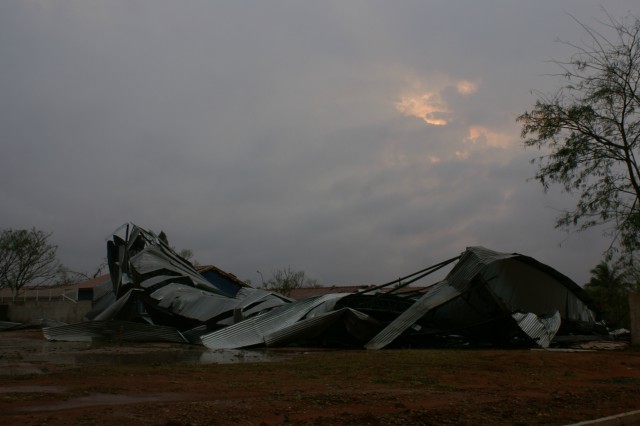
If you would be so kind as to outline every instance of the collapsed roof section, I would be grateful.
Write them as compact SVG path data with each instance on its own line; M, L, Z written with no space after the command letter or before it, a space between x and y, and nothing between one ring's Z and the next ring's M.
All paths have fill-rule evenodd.
M212 349L292 345L346 347L364 347L370 349L393 347L428 347L462 342L499 345L549 346L557 335L598 334L601 330L588 306L588 299L580 287L559 272L527 256L499 253L480 247L470 247L460 256L389 283L359 292L328 294L295 301L273 292L252 288L220 270L208 279L172 249L163 233L158 236L132 224L124 238L116 236L108 244L108 257L111 280L98 290L93 309L87 315L88 323L44 329L45 337L54 340L81 339L85 336L112 335L115 323L122 332L130 324L144 323L157 328L131 326L130 333L120 332L120 336L140 336L141 332L164 340L200 343ZM456 260L458 262L444 280L413 292L397 291ZM166 326L175 329L176 333L167 333Z
M481 247L470 247L461 256L457 264L442 282L437 284L400 315L366 345L367 348L378 349L386 346L403 334L412 341L422 338L431 341L435 338L458 336L478 342L490 342L496 344L506 344L519 342L536 344L546 348L562 327L565 334L597 332L599 328L594 315L587 305L587 296L580 287L564 275L532 258L518 254L503 254ZM412 328L416 332L406 332Z
M97 289L92 310L86 315L87 319L97 321L115 320L141 322L174 327L183 333L194 328L209 331L224 327L253 315L290 302L292 300L275 293L249 287L233 276L213 267L206 267L200 272L188 261L175 253L163 233L158 236L137 226L127 226L125 238L115 236L107 245L108 262L111 280Z

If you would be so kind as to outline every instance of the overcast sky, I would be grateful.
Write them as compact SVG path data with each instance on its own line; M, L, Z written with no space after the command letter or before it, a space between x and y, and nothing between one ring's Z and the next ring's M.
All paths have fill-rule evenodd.
M61 261L71 269L91 273L106 257L106 241L121 224L131 222L155 232L165 231L174 247L192 249L198 262L215 265L255 284L279 267L299 268L326 285L382 283L460 254L467 246L480 245L499 251L528 254L583 284L609 244L599 231L570 235L553 227L558 212L571 204L571 198L557 190L545 195L537 182L527 181L536 171L528 161L542 153L522 147L516 117L532 107L537 97L530 90L553 91L559 84L551 59L565 59L573 51L555 39L580 43L585 34L572 17L600 29L595 19L603 19L600 2L583 0L493 1L174 1L2 0L0 6L0 228L38 228L51 233ZM608 0L605 7L614 17L640 13L637 0Z

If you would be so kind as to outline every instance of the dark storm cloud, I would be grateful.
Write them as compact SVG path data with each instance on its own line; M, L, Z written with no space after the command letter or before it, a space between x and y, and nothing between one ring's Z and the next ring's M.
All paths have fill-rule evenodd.
M2 227L36 227L52 232L63 262L73 269L91 271L104 257L106 236L127 220L154 230L165 230L176 247L193 249L199 262L212 263L255 282L275 269L289 265L309 272L327 284L368 283L385 281L458 254L471 244L534 255L582 282L608 243L597 232L570 237L552 228L557 210L571 204L563 194L546 195L526 179L535 173L528 160L539 153L522 150L515 118L534 103L529 89L553 90L556 81L542 75L555 71L546 60L568 54L554 38L580 40L580 29L565 12L589 22L601 13L596 2L405 2L247 2L8 1L0 2L0 138L3 154L0 160ZM615 17L637 7L632 1L614 1L606 6Z

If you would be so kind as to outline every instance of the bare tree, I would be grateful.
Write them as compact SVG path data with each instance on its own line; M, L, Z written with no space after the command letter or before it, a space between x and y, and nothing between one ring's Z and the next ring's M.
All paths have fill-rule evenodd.
M553 61L563 70L559 76L563 82L561 88L552 94L540 94L534 108L518 117L525 145L549 152L536 160L539 167L535 177L547 191L550 184L560 184L568 192L580 195L575 208L566 211L557 219L556 227L585 230L597 225L605 225L612 238L611 248L620 247L628 253L640 249L640 170L638 159L640 152L640 19L631 15L618 21L605 11L606 21L599 22L606 35L576 20L586 33L586 42L580 45L564 42L576 51L567 61Z
M72 270L62 265L59 266L57 275L56 280L56 285L69 285L93 279L103 275L105 270L107 266L106 262L103 262L98 265L93 273L86 273Z
M57 246L47 243L51 233L47 234L33 227L31 230L18 230L6 229L1 231L0 236L0 287L10 288L15 299L24 286L36 286L54 278L58 273L61 266L56 257Z
M266 282L262 282L265 289L279 293L285 296L289 296L294 289L306 287L313 288L319 287L317 280L307 277L305 272L293 270L289 266L286 268L279 269L273 272L271 277Z

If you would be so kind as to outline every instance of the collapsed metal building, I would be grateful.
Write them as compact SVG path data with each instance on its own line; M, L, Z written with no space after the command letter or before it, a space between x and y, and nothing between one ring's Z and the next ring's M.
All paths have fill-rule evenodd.
M379 349L391 347L426 347L460 345L478 345L547 347L558 341L588 335L597 340L606 330L597 321L585 292L566 276L528 256L500 253L481 247L469 247L459 256L389 283L351 293L333 293L297 300L269 291L248 286L230 274L217 270L215 274L204 275L171 248L164 234L157 235L138 226L127 226L124 238L116 235L106 244L110 279L95 290L93 307L83 323L44 328L44 336L50 340L79 340L97 338L116 338L124 340L151 341L157 340L201 344L211 349L284 346L288 345ZM408 292L409 286L454 261L454 266L443 281Z

